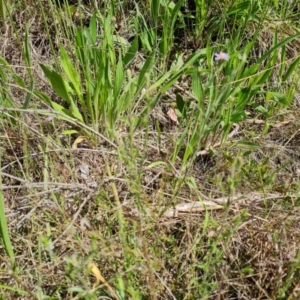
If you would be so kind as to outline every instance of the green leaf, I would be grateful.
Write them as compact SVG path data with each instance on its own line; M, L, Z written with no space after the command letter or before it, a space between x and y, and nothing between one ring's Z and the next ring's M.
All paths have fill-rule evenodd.
M23 295L28 295L28 292L25 291L17 288L15 286L11 286L0 284L0 289L1 291L8 290L14 292L12 293L17 293ZM3 291L2 293L1 297L3 295Z
M69 135L76 134L79 132L76 130L66 130L61 133L64 135Z
M55 92L62 98L67 101L70 105L70 110L73 116L82 122L84 122L83 118L78 108L74 102L72 97L70 97L68 93L72 91L70 87L67 82L63 79L61 75L54 71L52 71L47 67L45 65L41 64L41 68L42 68L47 78L49 79L52 86ZM52 101L51 100L51 105L56 107L54 108L66 114L67 110L59 105Z
M9 234L5 212L4 199L2 192L2 184L1 177L2 179L1 172L0 174L1 178L0 179L0 235L5 249L9 257L13 268L14 268L15 260L13 249L10 239Z
M237 4L232 7L231 7L227 10L227 14L228 16L233 15L238 15L240 17L244 15L244 14L249 12L248 8L252 5L251 1L242 1L242 2Z
M260 66L261 63L271 54L281 47L285 46L288 43L292 41L300 36L299 34L296 34L285 39L276 45L272 47L272 48L259 58L255 64L246 69L242 76L242 78L244 78L252 75L255 74Z
M172 69L170 70L157 79L155 83L148 88L148 92L152 90L160 87L170 76L174 73ZM182 73L183 72L179 72L175 75L179 75L179 77Z
M239 122L244 120L247 119L247 115L245 111L240 111L242 112L237 112L233 113L230 117L230 121L233 122Z
M145 62L143 67L140 73L138 78L137 89L139 91L143 88L146 82L146 74L150 72L154 63L155 57L155 52L153 52L151 56L149 56Z
M285 44L282 48L281 55L280 64L279 77L281 80L282 81L284 69L285 69L286 59L286 47Z
M84 121L82 116L77 106L75 105L73 101L71 103L71 112L73 116L83 123L84 123Z
M89 28L90 36L92 40L93 45L94 44L96 43L97 35L97 28L96 15L96 11L95 11L92 16L89 23Z
M24 103L22 107L23 109L27 109L29 105L34 87L34 81L31 67L30 48L28 30L28 25L27 23L25 31L24 50L24 55L25 63L27 68L27 72L29 76L30 80L30 92L29 92L26 94Z
M30 51L29 40L28 29L28 25L27 23L25 31L24 48L24 57L26 66L29 68L31 67Z
M177 109L181 112L179 113L183 114L185 106L185 101L184 101L182 96L178 93L176 95L176 101Z
M261 105L257 105L259 106L255 107L255 110L263 114L264 115L266 115L268 111L266 111L268 110Z
M180 13L180 8L181 10L183 3L186 1L184 0L178 0L175 6L172 10L171 19L171 27L170 25L171 31L169 31L173 34L175 23L178 19L178 13ZM171 1L170 3L172 3Z
M17 84L21 87L25 88L26 85L25 84L24 80L19 76L15 74L12 74L12 77Z
M126 54L124 58L123 57L124 71L127 68L134 58L138 50L138 36L136 36Z
M246 149L252 150L256 150L261 148L262 147L258 144L247 141L240 141L234 144L237 146L239 146Z
M54 110L68 116L72 118L73 117L71 113L65 108L57 103L53 101L51 101L51 105ZM59 119L63 119L66 120L61 116L56 117Z
M166 162L160 161L156 161L158 162L154 162L150 164L146 167L146 169L150 169L160 166L167 166Z
M280 103L286 106L290 105L289 104L289 102L285 96L286 95L280 94L282 93L268 91L268 93L267 91L268 96L274 97L273 98L275 101Z
M296 34L289 37L280 42L276 45L274 46L268 51L263 55L262 56L262 57L258 59L257 64L260 64L262 62L271 54L276 50L292 41L297 38L299 38L300 34Z
M201 101L202 103L203 94L203 90L199 75L197 68L194 68L193 74L192 77L192 91L194 95L200 103Z
M64 80L61 75L56 72L51 70L46 66L42 64L40 64L41 67L45 75L49 80L54 91L63 99L69 103L71 102L70 98L68 93L67 84Z
M124 78L123 65L123 63L121 59L120 59L117 64L117 67L115 75L114 88L114 95L115 101L116 101L120 93L122 86Z
M180 71L179 71L173 76L171 78L161 89L162 94L163 93L167 91L178 79L181 75L182 76L185 71L201 56L206 54L206 50L205 48L196 52L189 57L183 66Z
M81 97L82 95L82 91L80 83L80 76L78 72L76 70L67 53L64 47L62 45L60 46L61 62L62 66L68 78L71 82L78 96Z
M134 130L136 130L143 122L147 117L149 113L155 106L159 100L161 96L160 92L159 94L158 92L154 98L149 102L147 108L146 106L140 114L139 113L139 118Z
M70 118L74 118L74 115L71 114L70 111L65 108L59 104L53 101L45 94L39 91L34 91L33 93L40 99L50 105L51 105L54 110L61 113L62 115L58 115L56 116L58 120L59 119L69 121L69 119ZM68 116L69 118L64 118L63 115L64 115Z
M286 81L291 75L298 66L300 61L300 56L297 56L299 57L292 62L294 63L291 63L288 69L284 75L282 81Z
M151 14L152 20L154 24L154 28L157 29L158 19L159 8L160 4L160 0L151 0L150 4Z
M24 103L22 107L23 109L27 109L29 105L29 103L31 99L33 93L34 87L34 81L32 80L30 80L30 86L29 90L31 90L26 94Z

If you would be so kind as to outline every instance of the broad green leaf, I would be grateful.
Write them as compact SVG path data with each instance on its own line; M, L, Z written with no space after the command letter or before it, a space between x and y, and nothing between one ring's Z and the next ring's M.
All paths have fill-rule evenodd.
M82 117L81 113L80 113L78 108L72 100L71 102L71 112L74 117L84 123L83 117Z
M273 97L275 101L276 101L286 106L289 105L289 102L285 96L286 95L280 94L282 93L268 91L267 94L269 96Z
M182 96L178 93L176 95L176 103L177 107L181 114L183 114L185 106L185 103Z
M72 118L74 117L69 110L68 110L59 104L53 101L45 94L39 91L34 91L34 94L40 99L50 105L51 105L54 110L61 113L62 115L57 115L57 118L60 119L68 121L70 117ZM68 116L69 118L64 118L63 115L64 115Z
M239 122L247 119L247 115L245 111L240 111L242 112L236 112L231 114L230 118L230 122Z
M259 106L255 107L255 110L263 114L264 115L266 115L268 111L268 110L261 105L257 105Z
M200 103L202 101L203 95L203 90L199 75L197 68L194 68L194 69L192 77L192 91L194 95Z
M61 75L54 71L52 71L46 66L42 64L40 64L41 67L44 73L49 80L53 89L58 95L59 96L69 103L71 102L70 98L68 93L67 84L64 80Z

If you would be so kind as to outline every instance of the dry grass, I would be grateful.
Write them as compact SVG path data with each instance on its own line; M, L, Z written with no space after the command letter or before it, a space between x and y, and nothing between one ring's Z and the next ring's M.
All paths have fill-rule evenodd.
M275 115L270 127L252 122L241 123L238 132L224 144L214 149L214 155L204 153L186 166L182 165L180 156L173 165L169 157L181 129L172 123L166 115L167 104L163 104L153 112L147 128L142 128L130 135L127 128L118 128L119 143L117 150L104 141L87 137L72 150L76 136L69 137L61 134L69 125L60 120L48 121L31 111L24 112L2 111L1 128L1 159L3 190L8 221L17 264L17 273L11 272L4 248L0 248L1 284L13 289L2 288L1 299L97 299L108 295L109 287L118 294L109 299L201 299L252 299L299 299L299 193L300 159L299 104L296 99L290 108ZM39 15L35 14L31 19L33 25L30 30L33 66L52 60L47 39ZM16 40L11 34L3 40L2 56L26 79L22 57ZM203 200L214 200L222 198L229 200L221 209L210 207L196 211L178 211L175 216L167 217L165 212L177 204ZM261 147L248 154L234 144L242 138L256 141ZM13 18L21 36L27 20L20 6ZM103 276L98 284L94 286L95 278L88 274L88 265L91 261L95 264ZM35 68L37 83L46 92L50 90L39 71ZM22 103L23 92L16 89L12 92L16 103ZM79 297L74 287L79 287L87 293ZM26 295L19 294L17 288L26 291ZM43 107L39 102L32 102L36 107Z

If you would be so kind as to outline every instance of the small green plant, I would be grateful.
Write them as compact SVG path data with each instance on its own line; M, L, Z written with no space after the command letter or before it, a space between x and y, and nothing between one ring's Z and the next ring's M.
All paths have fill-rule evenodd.
M177 107L183 117L183 122L186 126L180 139L178 139L176 149L173 156L175 160L185 141L187 141L183 158L183 161L187 161L190 157L194 157L198 153L199 149L205 149L208 145L213 145L219 141L226 142L229 134L234 124L243 121L247 119L247 109L252 107L258 111L264 113L264 117L270 116L281 107L287 107L290 102L290 92L293 88L292 85L288 91L279 92L276 87L272 87L268 88L268 84L272 79L273 74L276 63L277 52L290 42L299 37L299 35L295 35L278 42L275 35L274 46L268 51L256 62L249 66L245 66L247 59L246 53L248 53L251 42L246 46L245 53L241 51L229 55L223 52L215 54L215 58L213 61L212 48L207 48L207 58L204 57L198 60L198 66L195 66L188 71L191 76L192 82L191 89L194 97L188 101L183 101L182 97L177 96ZM287 79L287 77L294 76L293 71L298 61L295 60L291 65L287 67L282 78ZM259 96L264 96L265 101L263 105L258 106L254 100ZM269 62L265 65L266 60Z
M117 51L115 42L117 37L113 33L111 16L105 17L95 13L90 21L90 28L79 28L76 33L75 44L76 42L75 60L75 64L63 45L60 46L60 58L63 71L51 69L45 65L40 65L51 84L55 92L67 103L68 107L61 105L47 97L47 95L37 91L36 95L48 103L56 110L85 124L91 124L94 129L98 131L106 127L113 131L116 124L121 118L123 114L132 108L134 102L139 96L143 87L146 83L147 74L152 66L152 60L150 59L146 62L139 76L132 78L130 71L126 69L134 57L137 51L137 40L134 40L128 50L127 54L123 55L124 50L122 44ZM98 22L101 24L102 34L98 35Z

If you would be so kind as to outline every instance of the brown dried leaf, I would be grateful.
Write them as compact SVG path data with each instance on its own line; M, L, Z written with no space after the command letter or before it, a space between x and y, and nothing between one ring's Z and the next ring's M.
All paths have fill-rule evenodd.
M285 120L287 121L280 122L273 125L272 126L272 127L277 128L279 128L287 125L293 121L295 120Z
M119 298L117 294L115 293L113 289L110 285L105 279L102 275L99 269L96 265L96 264L92 262L88 264L88 267L89 269L95 277L96 279L94 286L94 289L100 282L106 286L109 291L114 297L117 300L119 300Z
M172 107L170 107L167 113L167 114L171 120L173 122L177 125L179 125L178 119L175 111Z
M72 145L72 149L77 149L77 145L87 139L85 136L79 136L79 138L78 136Z
M185 203L181 203L176 205L175 208L171 208L167 210L164 214L165 217L174 217L178 216L178 213L190 213L203 211L208 210L222 209L225 207L224 206L216 204L215 202L207 200L202 201L204 202L195 201L197 202Z

